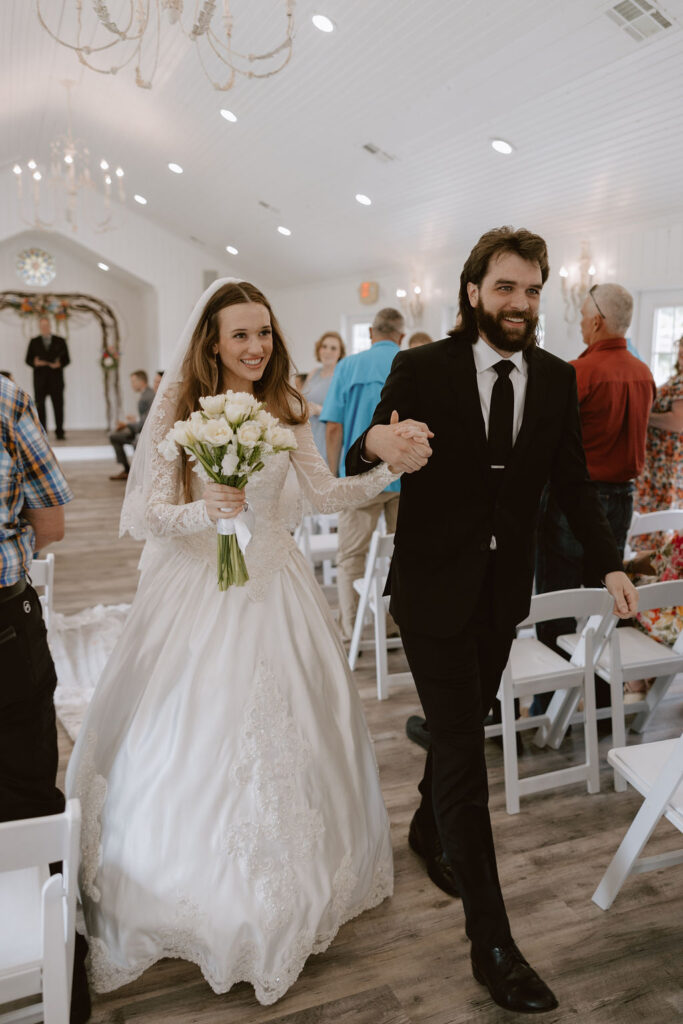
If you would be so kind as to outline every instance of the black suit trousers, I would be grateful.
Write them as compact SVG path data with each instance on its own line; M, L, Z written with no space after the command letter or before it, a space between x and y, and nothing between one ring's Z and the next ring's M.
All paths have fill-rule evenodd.
M47 397L51 399L54 413L56 434L60 436L63 432L64 388L63 375L61 371L52 371L48 374L35 374L34 385L36 405L40 421L47 432L46 403Z
M422 833L428 836L436 829L462 898L468 938L476 945L503 945L510 940L510 930L497 873L496 860L488 806L488 786L484 747L484 719L494 701L513 638L513 630L494 626L492 611L493 562L496 556L492 553L480 599L471 617L450 637L436 637L415 633L400 622L403 643L429 728L431 743L420 788L422 800L418 813Z

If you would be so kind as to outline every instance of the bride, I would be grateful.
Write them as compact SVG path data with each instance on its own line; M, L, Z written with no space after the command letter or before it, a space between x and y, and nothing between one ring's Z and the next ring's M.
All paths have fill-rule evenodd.
M67 790L82 803L82 862L80 882L89 942L91 983L100 993L128 983L162 957L178 957L198 964L214 992L225 992L240 980L251 983L261 1004L274 1003L295 982L309 954L325 950L343 923L392 894L393 876L389 827L369 735L327 604L290 534L282 488L291 462L304 494L321 513L364 503L397 477L384 462L362 476L335 480L317 452L302 402L289 384L290 360L280 329L266 298L251 284L224 279L207 289L190 317L142 433L122 508L121 529L146 540L138 590L122 635L98 684L68 769ZM199 408L198 397L230 389L252 393L295 432L298 449L272 456L243 491L200 482L181 453L171 464L156 449L173 423ZM216 519L240 513L247 499L256 522L245 554L249 583L219 593L216 578ZM415 469L426 462L416 440L403 443L413 454L396 468Z

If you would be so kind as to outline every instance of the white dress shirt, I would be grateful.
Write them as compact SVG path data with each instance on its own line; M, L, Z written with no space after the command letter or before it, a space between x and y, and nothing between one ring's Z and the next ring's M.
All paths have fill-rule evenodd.
M492 391L498 375L493 366L503 358L483 338L479 337L473 348L478 390L487 438L488 432ZM522 423L527 384L528 370L522 352L518 352L508 357L514 366L509 378L513 386L514 403L513 408L513 445L516 440ZM490 549L495 550L497 546L495 535L490 538Z
M493 366L504 358L480 337L473 347L473 352L477 377L477 383L487 438L489 421L492 390L498 375ZM514 366L509 378L513 386L514 401L513 412L513 445L516 440L522 423L528 375L527 365L522 352L518 352L509 357Z

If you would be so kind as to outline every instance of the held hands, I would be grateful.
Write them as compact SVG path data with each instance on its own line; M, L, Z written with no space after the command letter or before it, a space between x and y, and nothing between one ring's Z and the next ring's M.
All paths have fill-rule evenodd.
M425 466L432 452L428 439L434 436L426 424L410 419L399 421L398 412L394 410L391 415L389 425L376 425L369 430L365 437L364 452L366 459L380 459L388 464L393 472L414 472Z
M625 573L621 571L612 571L605 576L604 584L608 592L614 599L614 612L619 618L626 619L635 615L638 607L638 594L636 588Z
M206 482L203 496L209 518L216 523L221 518L226 519L235 517L247 507L244 490L212 482Z

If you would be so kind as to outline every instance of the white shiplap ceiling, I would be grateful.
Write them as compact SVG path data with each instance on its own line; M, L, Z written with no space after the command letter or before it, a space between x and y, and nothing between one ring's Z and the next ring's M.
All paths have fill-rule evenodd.
M611 3L597 0L298 0L295 12L297 31L291 63L281 74L265 81L240 80L229 93L214 92L185 43L167 33L153 90L137 89L130 69L105 77L82 68L73 54L54 43L38 24L33 0L5 0L0 6L0 179L3 189L14 189L12 163L48 155L50 140L64 131L66 103L60 79L73 78L74 132L88 141L93 156L105 155L126 168L127 205L186 239L193 237L218 255L229 243L239 248L234 272L281 286L443 258L495 223L523 224L548 234L595 232L646 219L683 217L683 0L666 0L658 6L674 26L646 42L636 43L606 17ZM271 44L282 26L283 0L233 0L237 45L256 50L261 34ZM316 11L336 21L336 32L324 36L310 22ZM507 158L489 148L492 136L510 140L517 149ZM370 141L396 158L384 163L361 148ZM63 0L41 0L58 22ZM219 116L221 106L233 110L240 120L231 125ZM353 200L357 191L372 197L372 207L362 207ZM132 201L134 191L149 198L144 211ZM169 160L184 166L181 177L166 170ZM293 230L290 239L277 234L278 223ZM109 0L112 14L124 6L121 0Z

